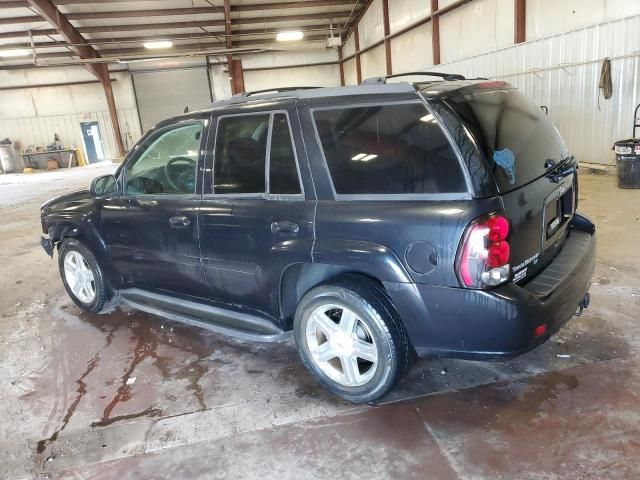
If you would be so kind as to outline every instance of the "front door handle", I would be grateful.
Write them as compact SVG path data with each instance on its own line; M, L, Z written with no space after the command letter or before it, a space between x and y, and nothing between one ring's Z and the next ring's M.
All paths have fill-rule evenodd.
M293 222L289 221L278 221L271 223L271 229L272 233L290 233L297 234L299 231L299 225Z
M188 217L184 216L174 216L169 219L169 223L172 228L183 228L189 226L191 222L190 221Z

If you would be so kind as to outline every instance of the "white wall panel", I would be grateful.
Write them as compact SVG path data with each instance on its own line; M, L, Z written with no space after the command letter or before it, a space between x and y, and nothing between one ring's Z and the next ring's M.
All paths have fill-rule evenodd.
M527 23L526 28L527 40L538 39L556 34L628 17L640 14L640 1L636 0L566 0L550 2L549 0L527 0L526 7Z
M62 67L56 68L52 67L42 69L32 68L28 68L20 70L0 70L0 83L3 87L44 84L57 83L63 83L83 81L93 81L97 79L89 71L82 67Z
M368 51L361 55L361 63L362 79L364 80L371 77L382 76L386 75L386 63L385 48L383 44Z
M475 0L445 15L440 18L440 33L441 61L445 63L511 45L513 41L514 5L513 0Z
M471 77L482 76L507 80L518 87L537 104L548 106L550 116L561 132L570 149L580 161L595 163L613 164L614 157L611 147L614 141L630 137L634 108L640 101L640 34L640 15L538 40L430 68L434 70L458 73ZM598 86L601 61L605 57L612 57L613 98L605 101L599 94Z
M80 122L98 120L107 156L112 158L118 155L103 87L98 83L91 84L32 88L0 91L0 138L8 137L25 148L32 144L42 146L52 143L55 132L59 135L63 144L68 145L82 146L82 137L80 129ZM76 67L58 68L14 70L0 70L0 83L4 86L19 86L96 80L85 69ZM139 139L141 135L134 94L129 74L122 72L111 72L111 77L117 80L112 83L124 144L129 147Z
M395 73L400 73L425 69L433 64L432 37L432 26L430 22L407 32L391 40L392 71Z
M344 74L345 80L345 85L357 85L357 79L356 62L354 58L343 63Z
M245 71L244 74L245 87L248 91L268 89L278 87L310 86L335 86L340 84L339 70L338 65L323 65L319 66L302 67L270 70L250 71Z
M355 39L354 35L350 35L348 39L345 42L343 46L343 56L346 57L352 55L355 51Z
M382 3L382 0L374 0L367 10L362 18L358 27L359 35L359 44L361 49L375 43L384 38L384 27Z
M336 49L322 48L323 49L303 50L297 50L275 51L267 53L244 55L242 57L242 64L244 69L306 64L338 61L338 54Z
M76 146L83 149L82 134L80 128L81 122L98 121L101 135L105 148L107 158L117 158L117 149L108 111L75 114L49 116L29 117L13 119L0 118L0 138L9 138L13 141L19 143L21 148L26 149L29 145L44 146L53 142L54 134L58 134L63 145L67 147ZM136 109L118 110L119 122L125 147L129 148L139 139L141 135Z
M212 86L212 96L214 100L220 100L230 98L232 94L231 87L230 77L226 70L225 65L215 64L210 65L210 75Z
M441 9L450 5L456 2L458 0L439 0L438 3L438 8Z
M391 0L389 3L389 12L390 32L393 33L398 31L428 16L431 11L431 6L429 1L401 0Z

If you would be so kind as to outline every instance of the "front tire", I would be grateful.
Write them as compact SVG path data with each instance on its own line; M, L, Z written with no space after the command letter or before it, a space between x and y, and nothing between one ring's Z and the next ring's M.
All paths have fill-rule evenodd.
M320 384L333 393L353 403L372 403L381 399L397 384L408 369L414 355L405 330L383 287L371 280L355 276L349 276L314 288L304 295L297 308L294 321L294 337L303 363Z
M75 238L68 238L63 241L59 249L58 261L60 273L65 289L72 300L83 310L94 313L98 313L109 309L113 293L110 285L92 252L85 245Z

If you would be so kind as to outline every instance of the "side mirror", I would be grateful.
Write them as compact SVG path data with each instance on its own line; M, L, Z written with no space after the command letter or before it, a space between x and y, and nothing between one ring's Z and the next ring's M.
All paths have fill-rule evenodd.
M117 191L117 179L112 175L104 175L94 179L91 183L90 190L91 195L95 197L101 197L106 196L113 193Z

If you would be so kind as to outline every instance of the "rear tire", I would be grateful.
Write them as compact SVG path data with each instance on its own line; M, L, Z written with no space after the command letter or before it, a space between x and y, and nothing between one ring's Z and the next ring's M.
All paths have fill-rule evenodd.
M322 386L333 393L351 402L358 403L373 403L384 397L401 379L409 369L413 356L413 349L400 319L383 287L365 277L350 275L341 277L330 283L316 287L305 294L298 304L294 321L294 338L304 365Z
M88 247L75 238L68 238L63 241L59 249L58 261L60 273L65 289L72 300L83 310L94 313L99 313L112 309L115 297L110 284L106 278L95 257Z

